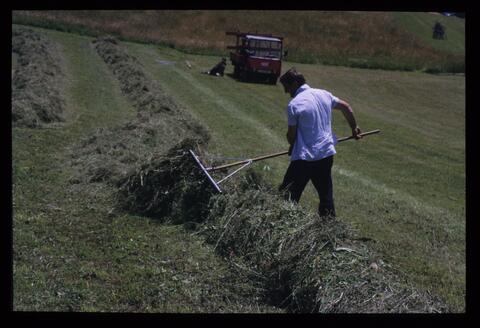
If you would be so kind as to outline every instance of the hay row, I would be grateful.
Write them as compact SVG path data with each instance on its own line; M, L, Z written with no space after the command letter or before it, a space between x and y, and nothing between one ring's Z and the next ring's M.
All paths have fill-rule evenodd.
M339 219L321 219L316 215L306 212L302 207L286 201L274 190L251 171L233 181L227 193L219 195L215 193L188 153L188 149L196 148L193 142L176 145L167 156L152 159L123 182L122 189L124 209L148 216L170 218L174 223L197 223L194 227L216 251L232 263L232 268L251 279L257 286L265 301L293 312L364 313L443 312L448 309L438 298L416 289L390 265L382 261L358 235Z
M70 149L70 158L69 165L75 168L71 181L76 183L105 182L115 185L129 173L142 165L151 158L167 152L170 147L181 141L181 137L188 137L197 140L198 145L204 143L210 138L208 133L200 124L190 128L187 121L167 119L158 114L144 114L129 122L110 128L99 128L91 135L82 139Z
M187 223L201 222L207 213L208 200L213 192L212 188L197 165L193 161L187 149L197 149L199 140L191 139L185 139L180 143L173 147L164 155L159 154L153 157L119 182L120 203L123 208L133 213L161 219L170 218L170 222Z
M20 27L14 27L12 30L12 52L17 55L16 67L13 73L12 82L12 120L14 126L36 128L48 123L65 121L64 114L66 105L66 101L62 93L61 88L65 75L59 63L61 60L57 44L54 43L43 35L31 29Z
M175 101L164 93L159 85L146 74L142 64L134 56L130 55L115 37L109 36L102 36L92 41L93 46L100 56L109 67L115 76L120 82L122 91L138 111L163 112L175 112L179 109Z
M334 219L322 219L289 202L284 201L280 195L270 188L260 187L260 189L238 190L227 195L217 196L211 202L209 214L202 232L220 254L227 257L236 255L256 273L247 270L243 272L263 285L265 299L275 305L284 307L291 312L365 313L442 312L446 310L445 305L438 299L409 285L392 267L381 260L370 248L366 242L360 240L359 235L340 220Z
M111 128L98 128L94 134L83 139L72 148L70 164L76 169L71 181L77 183L107 182L117 186L132 170L137 169L150 159L165 153L174 145L182 142L183 138L195 139L198 144L207 143L210 137L208 130L191 117L188 113L171 98L163 95L159 85L147 76L141 63L127 52L116 39L109 37L104 37L93 40L94 47L120 82L123 94L130 100L137 111L137 117L130 121Z

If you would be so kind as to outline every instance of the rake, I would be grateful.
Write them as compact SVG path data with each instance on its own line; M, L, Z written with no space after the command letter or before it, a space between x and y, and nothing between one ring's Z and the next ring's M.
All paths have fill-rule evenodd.
M254 162L276 157L283 155L288 154L288 151L286 151L270 154L231 163L217 166L206 167L201 161L199 157L195 154L193 150L189 150L190 153L211 184L217 192L222 193L222 191L218 185L223 182ZM210 175L210 171L211 172L222 170L228 168L236 166L241 166L232 172L221 179L217 181ZM377 129L359 134L361 137L365 136L379 133L381 131ZM353 135L351 136L337 139L337 142L342 142L348 140L356 138Z

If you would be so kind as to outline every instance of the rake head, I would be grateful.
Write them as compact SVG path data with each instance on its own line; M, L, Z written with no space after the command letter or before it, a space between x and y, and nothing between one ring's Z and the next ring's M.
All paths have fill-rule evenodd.
M201 162L196 154L191 150L189 150L190 153L197 164L203 172L207 178L208 180L214 188L214 189L220 193L222 193L221 189L220 188L217 183L208 172L204 165Z

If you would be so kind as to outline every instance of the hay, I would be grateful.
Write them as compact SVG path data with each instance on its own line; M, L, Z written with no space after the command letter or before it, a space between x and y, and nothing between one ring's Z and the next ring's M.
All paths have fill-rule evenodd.
M178 106L174 100L163 92L160 86L146 73L142 64L134 56L130 55L127 51L115 37L109 36L102 36L92 41L94 48L120 82L122 91L138 111L162 112L168 112L173 111L177 116Z
M167 152L175 143L179 143L184 137L197 139L199 144L206 143L210 138L207 130L200 125L184 120L165 119L162 115L153 113L142 113L139 117L130 122L110 128L99 128L91 135L82 139L70 149L70 160L69 165L75 168L72 178L72 182L104 182L115 185L134 169L139 167L155 154Z
M74 183L85 182L104 182L116 185L137 168L142 170L142 165L150 160L158 154L166 153L171 147L179 143L184 139L196 139L199 144L208 142L210 135L207 129L197 121L171 98L164 95L160 86L145 73L142 64L125 50L116 39L109 37L103 37L93 41L95 48L120 82L123 94L130 100L137 111L137 117L133 120L108 129L102 128L96 130L94 134L81 140L72 148L70 165L75 168L75 172L70 181Z
M250 171L232 181L227 194L217 194L189 154L188 149L196 149L196 142L187 139L170 150L167 155L152 158L122 182L120 189L122 194L121 202L126 210L151 217L166 218L175 223L195 223L194 227L216 251L231 262L233 268L250 279L257 286L265 301L293 312L363 313L444 312L448 309L439 299L410 285L407 278L395 271L394 267L384 262L359 235L341 220L321 218L290 202L284 200L282 196L265 183L260 176Z
M164 155L158 154L149 159L146 163L136 169L129 175L119 182L120 203L125 210L137 214L163 219L171 218L170 222L179 223L193 223L202 221L208 210L209 199L214 192L213 188L205 178L204 174L196 164L188 151L190 149L197 149L199 142L194 139L186 139L171 149Z
M66 102L61 90L64 78L64 73L59 63L61 59L59 55L58 46L41 34L30 29L22 27L16 27L12 29L12 50L17 56L17 62L12 81L12 117L13 125L17 127L28 127L32 128L41 126L48 123L65 121L64 114Z
M371 251L368 244L360 240L357 233L340 220L334 219L322 219L289 202L284 201L282 197L269 187L263 187L259 184L253 189L240 188L229 194L216 196L211 199L210 210L202 232L208 242L212 244L217 252L233 261L238 258L249 267L242 272L261 285L265 299L274 305L283 307L292 312L339 312L343 313L368 312L380 313L391 312L441 312L446 310L446 306L438 299L409 285L403 277Z

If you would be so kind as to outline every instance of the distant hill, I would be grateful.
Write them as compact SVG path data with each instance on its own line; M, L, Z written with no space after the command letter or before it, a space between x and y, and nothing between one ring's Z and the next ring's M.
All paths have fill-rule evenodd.
M398 12L393 14L398 24L402 26L408 31L412 33L437 50L462 55L465 51L465 19L454 16L445 16L439 13L430 13L414 12L408 13L402 12ZM436 22L441 23L445 28L445 40L437 40L432 38L432 28Z
M281 35L285 37L285 48L289 50L289 60L296 62L398 70L419 70L431 72L464 72L465 19L454 16L449 17L434 13L410 12L333 12L311 11L198 11L165 10L161 11L13 11L13 22L19 24L28 24L88 35L112 34L122 39L167 45L191 53L201 53L221 56L227 53L226 46L234 41L224 33L228 30L237 30ZM435 40L431 38L433 23L438 20L446 27L447 40Z

